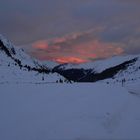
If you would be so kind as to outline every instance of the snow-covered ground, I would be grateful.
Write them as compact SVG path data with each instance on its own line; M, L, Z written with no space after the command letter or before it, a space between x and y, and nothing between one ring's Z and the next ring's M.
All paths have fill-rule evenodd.
M140 140L140 134L139 132L140 128L140 99L138 95L140 92L139 84L135 85L129 85L125 88L115 85L110 85L99 83L83 83L81 84L76 83L72 84L8 84L4 84L0 85L0 140L98 140ZM132 94L133 89L137 89L137 94Z

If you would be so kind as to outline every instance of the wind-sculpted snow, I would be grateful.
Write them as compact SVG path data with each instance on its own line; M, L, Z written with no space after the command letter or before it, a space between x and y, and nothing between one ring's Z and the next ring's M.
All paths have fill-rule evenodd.
M99 140L140 140L140 134L139 132L140 128L140 112L139 108L140 104L140 98L133 94L129 93L126 89L119 86L107 85L99 83L97 84L44 84L27 84L22 84L6 84L0 85L0 127L0 139L3 140ZM133 89L131 86L131 92Z

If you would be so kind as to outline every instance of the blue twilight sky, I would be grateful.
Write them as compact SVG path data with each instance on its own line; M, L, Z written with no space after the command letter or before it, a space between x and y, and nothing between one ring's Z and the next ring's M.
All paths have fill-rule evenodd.
M140 0L11 0L0 0L0 6L1 4L0 13L0 33L4 35L10 39L15 45L25 48L26 51L33 56L42 60L53 60L61 63L68 62L73 62L78 63L93 60L95 59L109 57L114 55L127 54L135 54L140 53Z

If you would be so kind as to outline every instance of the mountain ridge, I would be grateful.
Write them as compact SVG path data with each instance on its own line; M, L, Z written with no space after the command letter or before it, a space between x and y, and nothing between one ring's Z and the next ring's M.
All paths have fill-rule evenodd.
M130 71L129 68L133 66L134 68L135 66L134 70L137 69L137 79L139 79L140 75L140 55L128 55L124 56L118 56L110 58L108 58L104 60L94 61L96 62L91 62L83 64L77 64L79 65L73 64L62 64L58 66L57 66L53 69L54 71L59 73L67 78L76 82L95 82L108 79L119 79L115 77L118 75L116 74L122 73L128 69L128 71ZM137 62L137 66L135 65ZM122 78L125 79L125 77Z
M11 42L1 35L0 36L0 82L18 81L19 82L24 81L22 82L27 82L31 81L36 82L55 82L60 80L61 79L62 81L66 80L65 78L56 72L54 72L52 73L51 69L44 65L38 61L32 58L23 51L25 50L15 47Z
M13 68L14 73L20 73L24 71L24 72L28 73L27 76L30 72L34 79L38 80L36 77L40 76L39 81L46 79L49 74L52 80L54 75L55 82L57 82L61 80L59 79L63 79L62 81L86 82L94 82L103 81L107 83L115 83L115 81L119 81L120 82L124 79L127 81L133 81L134 79L139 80L140 78L140 55L134 55L116 56L102 60L97 60L97 61L80 64L58 64L50 61L42 62L35 59L26 54L23 49L18 48L14 46L11 42L1 35L0 36L0 61L1 73L3 73L2 70L2 66L4 67L5 71L11 68ZM7 77L3 75L1 74L0 73L1 77Z

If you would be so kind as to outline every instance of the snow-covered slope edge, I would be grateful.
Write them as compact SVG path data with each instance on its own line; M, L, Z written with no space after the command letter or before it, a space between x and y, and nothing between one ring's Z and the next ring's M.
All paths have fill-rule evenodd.
M11 42L1 35L0 36L0 81L1 83L8 82L57 82L61 79L63 81L67 80L64 77L57 73L52 73L50 68L49 68L44 65L43 65L38 61L32 58L25 53L23 49L15 48L17 47L13 46Z

